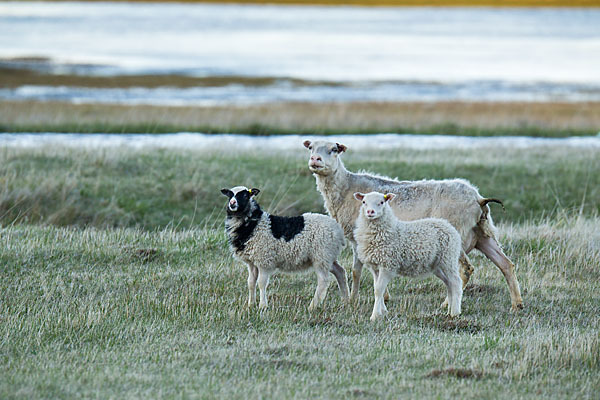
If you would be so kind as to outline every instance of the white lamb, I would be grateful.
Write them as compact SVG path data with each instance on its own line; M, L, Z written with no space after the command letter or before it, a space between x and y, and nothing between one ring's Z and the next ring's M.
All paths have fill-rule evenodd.
M260 292L259 308L266 308L268 304L266 291L270 276L278 272L292 273L306 271L314 268L318 278L318 285L313 299L308 310L313 310L321 304L325 297L329 284L329 273L333 274L337 281L341 297L346 301L349 295L345 271L336 261L344 247L345 241L343 231L336 221L325 215L308 213L295 217L283 217L272 215L263 211L253 197L259 193L258 189L249 189L243 186L238 186L231 189L222 189L221 192L229 198L225 225L232 251L235 257L247 264L248 270L249 307L254 306L257 281Z
M362 203L354 232L358 255L363 264L368 266L373 273L375 302L371 318L372 322L388 313L383 296L390 280L397 275L416 277L433 274L442 280L447 288L447 302L450 316L459 315L461 311L462 285L458 263L461 250L461 236L446 220L430 218L406 222L398 220L388 204L397 195L372 192L367 194L355 193L354 197Z
M322 194L326 210L342 227L347 238L353 246L354 257L353 268L353 284L350 299L357 299L362 265L356 254L356 243L353 237L354 226L359 210L359 204L352 198L355 192L369 193L373 191L398 194L403 201L395 201L390 205L395 215L403 221L415 220L429 217L446 219L458 231L462 239L462 248L460 262L460 271L464 289L472 272L473 268L467 255L474 249L479 250L501 270L508 285L513 310L524 308L513 262L503 252L496 238L496 232L487 203L501 201L482 197L475 186L462 179L407 181L401 181L368 173L354 173L347 170L342 162L340 155L348 149L342 144L323 141L307 141L303 144L311 151L308 166L316 179L318 191Z

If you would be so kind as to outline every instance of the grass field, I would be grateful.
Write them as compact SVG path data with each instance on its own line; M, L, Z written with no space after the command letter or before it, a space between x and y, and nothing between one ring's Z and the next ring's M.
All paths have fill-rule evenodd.
M0 223L7 225L26 222L64 226L137 227L148 230L170 226L182 229L223 223L223 200L219 191L222 187L242 184L262 189L260 200L270 210L287 214L322 210L322 200L315 190L315 181L307 167L308 153L299 142L297 151L272 154L262 154L222 149L218 151L190 150L186 151L145 149L64 149L57 147L29 149L9 148L0 149ZM476 184L484 195L502 199L508 210L494 209L494 219L504 222L519 222L553 214L561 210L576 210L586 215L594 215L600 211L600 150L541 147L527 150L491 148L475 152L466 150L424 151L409 150L371 151L350 148L343 158L349 170L367 169L402 179L447 178L464 177Z
M508 292L499 272L480 257L475 257L476 273L465 293L461 318L449 319L437 308L443 298L443 285L432 278L421 281L396 280L391 284L390 318L373 325L368 321L372 305L370 277L363 280L361 299L357 306L343 305L332 286L323 309L311 314L306 310L316 283L312 275L275 278L270 288L271 308L264 312L246 309L245 268L231 259L222 229L159 230L150 232L130 229L79 229L21 225L0 229L2 274L0 284L0 398L409 398L596 398L600 384L600 247L599 218L559 216L551 220L501 226L506 250L517 263L526 309L516 314L509 312ZM345 249L342 265L350 265L349 255Z
M598 134L600 123L600 102L575 103L463 102L380 103L376 102L350 103L285 103L232 106L183 107L110 105L102 104L74 104L62 102L4 101L0 103L0 132L159 133L188 132L219 133L241 133L255 135L284 134L358 134L387 132L394 133L443 134L478 136L519 135L546 137L560 137Z
M270 287L270 310L246 310L246 269L231 258L222 227L224 199L218 189L242 183L263 189L259 199L264 208L288 214L322 210L322 203L306 165L307 155L299 143L297 152L270 154L234 151L132 149L0 149L0 398L450 398L595 398L600 388L600 218L599 150L542 148L526 150L488 149L481 151L387 151L375 153L352 148L344 155L348 169L366 168L407 179L463 176L480 186L482 193L504 199L508 212L493 208L506 252L516 262L526 309L512 314L507 288L499 271L479 255L472 257L477 271L465 293L461 318L449 319L438 307L444 296L442 283L433 278L417 281L398 279L391 284L390 318L374 325L369 322L372 300L371 278L364 273L359 304L353 306L341 303L333 284L323 308L312 314L306 311L317 281L312 274L276 277ZM340 262L349 269L351 261L348 247Z

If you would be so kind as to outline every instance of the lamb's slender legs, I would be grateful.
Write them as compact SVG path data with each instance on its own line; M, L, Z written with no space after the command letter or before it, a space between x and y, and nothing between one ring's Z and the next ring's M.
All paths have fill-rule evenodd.
M248 285L249 294L248 303L248 307L252 307L255 303L256 299L256 283L258 276L258 268L252 265L248 265L248 281L247 279Z
M450 289L448 296L450 300L449 305L450 316L457 316L461 314L461 307L463 291L463 282L459 274L455 273L451 278L449 283L450 283L449 289Z
M361 275L363 264L359 259L357 253L357 244L351 241L353 253L352 282L352 288L350 296L350 301L354 302L354 301L358 300ZM389 300L390 295L388 290L386 289L384 296L384 300ZM377 271L371 271L375 273L374 278L375 282L377 275Z
M319 307L326 295L328 287L330 282L329 277L326 271L320 268L315 268L317 275L318 281L317 286L314 297L309 306L309 311L312 311Z
M390 272L385 269L381 268L378 273L372 269L371 270L373 274L374 282L374 291L375 301L373 311L370 320L375 321L379 318L385 316L387 313L387 309L385 305L384 298L384 294L386 290L387 286L389 282L393 276Z
M266 291L269 281L270 273L264 270L259 268L258 271L258 285L260 293L260 297L259 308L263 309L267 308L268 304Z
M512 308L514 310L523 309L523 302L521 296L519 284L516 277L514 269L514 265L503 252L495 239L490 237L479 238L474 248L479 250L499 268L503 274L508 284L511 298Z
M462 283L462 289L461 294L466 287L471 276L474 270L474 269L468 257L464 251L462 251L459 260L459 272ZM443 308L449 307L448 300L448 296L444 301L440 307Z
M446 286L447 290L447 296L442 306L448 305L448 312L450 316L456 316L461 313L462 287L463 282L458 271L450 270L443 270L437 267L432 273L442 280Z
M331 272L334 276L337 282L341 298L345 301L348 301L349 295L349 291L346 277L346 273L344 269L335 261L334 261L331 268Z

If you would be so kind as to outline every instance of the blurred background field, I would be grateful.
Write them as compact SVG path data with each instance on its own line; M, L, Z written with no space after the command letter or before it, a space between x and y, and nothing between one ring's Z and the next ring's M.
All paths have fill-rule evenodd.
M262 189L260 201L268 210L288 215L311 211L324 212L322 200L307 166L308 154L299 142L296 151L281 151L268 148L243 151L232 149L181 150L152 148L135 148L67 149L56 146L33 148L5 148L0 151L0 222L6 226L22 222L63 226L134 227L150 230L163 228L186 229L202 226L220 228L224 218L223 201L219 192L222 187L232 187L240 184ZM499 222L514 223L546 217L568 210L591 216L600 212L600 176L596 173L600 168L599 148L541 147L532 149L484 148L473 150L448 149L440 150L374 150L351 148L344 158L349 170L365 169L405 180L422 179L466 178L478 186L483 195L502 199L507 207L505 213L499 208L492 213Z
M593 135L599 131L600 71L600 10L596 8L569 8L409 7L405 8L292 6L204 3L0 2L0 21L6 29L0 39L0 127L1 131L116 132L161 133L179 131L266 134L289 133L404 133L478 135L519 135L552 136Z

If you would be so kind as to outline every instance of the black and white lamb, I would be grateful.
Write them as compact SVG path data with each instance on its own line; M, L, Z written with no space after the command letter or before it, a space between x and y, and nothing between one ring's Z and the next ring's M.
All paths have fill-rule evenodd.
M459 259L461 251L461 236L453 226L444 219L429 218L406 222L398 220L388 203L397 195L374 192L366 194L357 192L353 196L362 203L354 232L354 237L357 243L358 256L362 263L368 266L373 273L375 302L371 318L372 322L388 313L384 301L384 295L387 285L392 278L398 275L417 277L433 274L442 280L448 289L446 301L451 317L461 313L462 281L459 272Z
M278 272L291 273L307 271L313 268L318 278L317 289L308 310L312 310L319 306L325 298L330 281L329 273L333 274L337 281L341 297L347 301L349 294L345 270L336 262L345 244L344 232L335 220L325 215L309 213L294 217L285 217L272 215L262 210L254 198L259 192L257 188L249 189L243 186L239 186L229 189L222 189L221 193L229 198L225 227L234 257L247 264L248 270L249 308L255 304L256 282L260 291L260 308L266 308L268 304L266 291L270 276Z

